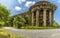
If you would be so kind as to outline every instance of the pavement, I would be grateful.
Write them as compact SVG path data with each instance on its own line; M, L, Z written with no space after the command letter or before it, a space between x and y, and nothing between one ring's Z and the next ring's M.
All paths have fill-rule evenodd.
M15 29L12 27L2 27L5 29L15 34L23 36L23 38L60 38L60 29L53 29L41 30L31 30L19 29Z

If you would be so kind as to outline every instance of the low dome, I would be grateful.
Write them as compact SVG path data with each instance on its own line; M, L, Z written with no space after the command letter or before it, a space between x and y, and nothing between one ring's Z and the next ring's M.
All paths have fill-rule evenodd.
M30 10L36 7L43 8L43 9L46 8L47 9L48 8L54 10L56 10L57 6L47 1L40 1L34 4L34 5L30 7Z

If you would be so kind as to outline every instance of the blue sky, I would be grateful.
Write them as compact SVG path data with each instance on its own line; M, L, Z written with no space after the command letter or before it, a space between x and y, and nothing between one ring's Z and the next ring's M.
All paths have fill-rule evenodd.
M11 15L14 15L22 13L28 11L30 6L31 6L37 2L41 1L39 0L0 0L0 2L1 4L6 6L8 10L9 9L11 11ZM60 23L60 0L46 0L56 5L57 7L56 11L54 13L54 19L59 25Z

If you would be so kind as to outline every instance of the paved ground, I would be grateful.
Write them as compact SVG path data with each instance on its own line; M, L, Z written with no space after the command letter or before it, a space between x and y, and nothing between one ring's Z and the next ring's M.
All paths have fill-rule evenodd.
M19 29L15 29L11 27L5 27L3 28L15 34L22 35L23 37L24 38L60 38L60 29L55 29L43 30L25 30Z

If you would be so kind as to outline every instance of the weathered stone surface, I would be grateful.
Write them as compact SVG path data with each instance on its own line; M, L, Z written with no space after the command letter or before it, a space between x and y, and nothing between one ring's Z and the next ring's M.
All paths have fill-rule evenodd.
M36 26L40 26L41 25L41 26L53 26L53 20L54 18L53 18L53 15L54 13L52 11L56 10L56 6L54 4L51 4L50 2L47 1L41 1L36 3L35 5L31 6L30 10L32 14L34 13L34 15L32 15L33 18L36 19L36 21L33 21L33 19L32 20L33 21L32 25L35 25L36 22ZM38 12L33 12L38 10ZM49 13L49 14L46 14ZM33 16L36 15L36 16ZM36 17L36 18L33 17ZM44 10L42 11L42 10ZM35 14L35 13L37 13ZM38 15L38 14L40 14ZM42 16L44 16L42 17ZM48 11L47 10L48 10ZM34 24L33 24L34 23Z

